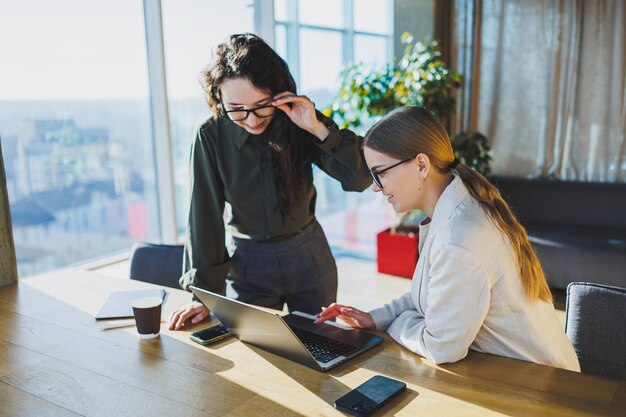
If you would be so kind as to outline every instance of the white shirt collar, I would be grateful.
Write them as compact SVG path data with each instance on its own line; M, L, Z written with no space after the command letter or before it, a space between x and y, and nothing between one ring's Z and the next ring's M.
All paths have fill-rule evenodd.
M469 192L460 177L455 174L452 182L447 186L439 198L435 206L429 229L433 229L447 222L458 205L469 196Z

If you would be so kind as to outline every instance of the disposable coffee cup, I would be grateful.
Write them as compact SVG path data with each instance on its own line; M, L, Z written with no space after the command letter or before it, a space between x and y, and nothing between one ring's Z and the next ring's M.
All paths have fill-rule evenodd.
M137 330L141 339L150 339L159 336L161 319L161 313L162 299L159 297L144 297L133 300L131 304L133 309Z

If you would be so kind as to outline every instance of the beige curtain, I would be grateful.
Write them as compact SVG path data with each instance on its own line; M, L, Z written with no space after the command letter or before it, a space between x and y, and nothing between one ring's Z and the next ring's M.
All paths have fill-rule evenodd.
M473 129L481 131L490 139L493 150L493 170L495 174L534 177L552 177L567 180L610 182L626 182L626 103L625 65L626 57L626 1L619 0L455 0L454 14L456 69L463 75L464 83L458 97L456 124L458 129Z

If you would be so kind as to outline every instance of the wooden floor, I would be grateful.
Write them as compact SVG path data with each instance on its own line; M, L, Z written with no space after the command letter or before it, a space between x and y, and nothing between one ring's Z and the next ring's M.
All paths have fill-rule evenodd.
M339 303L350 305L364 310L368 310L382 305L398 297L409 290L411 280L377 273L375 262L366 260L348 257L339 257L337 261L339 278L338 299ZM125 261L94 269L100 273L111 276L124 277L129 277L129 261ZM554 303L560 320L564 324L565 314L565 291L553 289Z

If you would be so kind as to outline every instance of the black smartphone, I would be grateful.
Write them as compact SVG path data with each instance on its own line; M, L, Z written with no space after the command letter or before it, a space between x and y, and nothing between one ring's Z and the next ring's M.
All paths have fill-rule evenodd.
M190 339L202 345L209 345L225 338L231 335L228 329L222 324L218 324L202 330L190 334Z
M345 395L335 401L334 405L336 409L346 413L361 417L369 415L381 407L390 400L402 392L406 389L406 383L379 375L371 378Z

